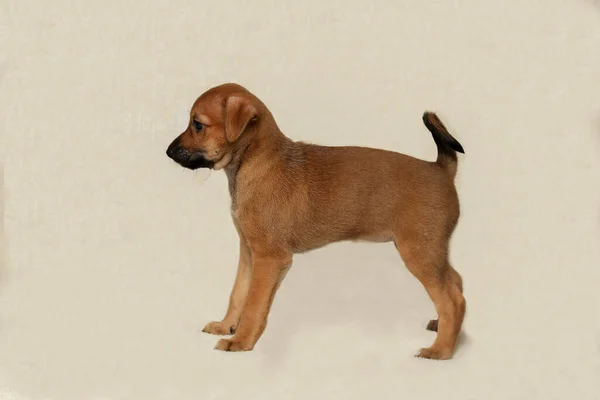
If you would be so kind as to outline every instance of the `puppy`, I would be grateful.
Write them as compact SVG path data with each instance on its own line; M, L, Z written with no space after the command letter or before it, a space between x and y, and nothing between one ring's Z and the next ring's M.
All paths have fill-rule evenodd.
M353 240L394 243L408 269L423 285L436 307L438 319L430 322L427 329L438 332L432 347L421 349L416 356L432 359L452 358L466 309L461 276L449 263L449 241L459 218L459 203L454 181L457 169L457 152L464 153L462 146L450 135L435 113L426 112L422 117L437 146L438 154L436 162L428 162L390 151L361 147L328 147L292 141L282 133L269 109L257 97L241 86L230 83L214 87L200 96L193 105L187 129L170 144L166 152L171 159L187 169L207 168L225 171L228 179L233 221L239 236L239 264L226 315L221 321L208 323L202 331L213 334L234 336L218 341L216 349L226 351L251 351L265 329L270 308L277 290L292 263L293 255L322 247L333 242Z

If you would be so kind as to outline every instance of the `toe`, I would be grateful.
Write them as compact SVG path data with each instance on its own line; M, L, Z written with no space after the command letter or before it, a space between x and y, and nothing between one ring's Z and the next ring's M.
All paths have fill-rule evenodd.
M234 339L220 339L215 348L217 350L225 351L230 352L238 352L251 351L253 348L253 346L239 341Z
M229 339L222 339L218 341L215 347L216 350L225 351L230 351L231 345L232 345L232 341Z
M446 360L452 358L452 352L447 349L438 349L431 347L429 348L422 348L416 355L416 357L421 358L436 360Z
M232 327L222 322L216 322L212 321L214 322L210 322L202 329L202 333L203 332L216 335L227 335L232 334L231 331Z

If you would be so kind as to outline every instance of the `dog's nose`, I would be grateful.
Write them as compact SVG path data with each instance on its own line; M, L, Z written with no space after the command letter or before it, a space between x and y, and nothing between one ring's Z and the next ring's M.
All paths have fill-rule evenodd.
M173 147L169 146L166 151L166 155L170 158L172 159L174 155L175 152Z
M191 158L191 154L189 151L184 148L177 146L170 146L167 150L167 156L169 157L173 160L177 162L185 161Z
M167 150L166 153L168 157L174 160L179 160L184 159L189 157L189 154L187 150L177 145L170 145Z
M179 152L181 148L179 145L180 137L177 137L170 143L166 151L167 156L172 159L173 159L177 156L178 150Z

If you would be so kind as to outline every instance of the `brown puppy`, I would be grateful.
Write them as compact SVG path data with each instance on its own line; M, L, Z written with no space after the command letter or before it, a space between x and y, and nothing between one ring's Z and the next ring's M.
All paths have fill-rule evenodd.
M232 338L219 340L215 349L230 351L251 351L265 329L270 308L277 290L292 262L293 254L305 252L337 241L360 240L394 243L409 270L424 286L436 307L438 319L430 322L428 329L437 331L437 338L431 347L420 350L417 356L434 359L448 359L452 357L463 320L466 304L462 292L462 279L449 263L449 240L459 218L459 203L454 183L457 166L456 152L463 152L461 145L451 136L435 114L427 112L423 115L424 124L431 132L438 149L437 162L428 162L390 151L359 147L327 147L292 141L281 132L268 108L255 96L238 84L225 84L210 89L198 98L192 108L188 128L168 146L167 155L182 166L191 169L203 168L224 169L228 178L233 220L240 239L239 265L227 312L223 320L207 324L203 332L221 335L233 334Z

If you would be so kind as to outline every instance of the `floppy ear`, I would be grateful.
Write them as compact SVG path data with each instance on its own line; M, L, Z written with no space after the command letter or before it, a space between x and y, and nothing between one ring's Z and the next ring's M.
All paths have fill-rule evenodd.
M248 123L256 118L258 113L255 107L244 97L234 95L227 98L224 103L224 112L225 134L228 141L233 142L239 138L239 137L247 127Z

